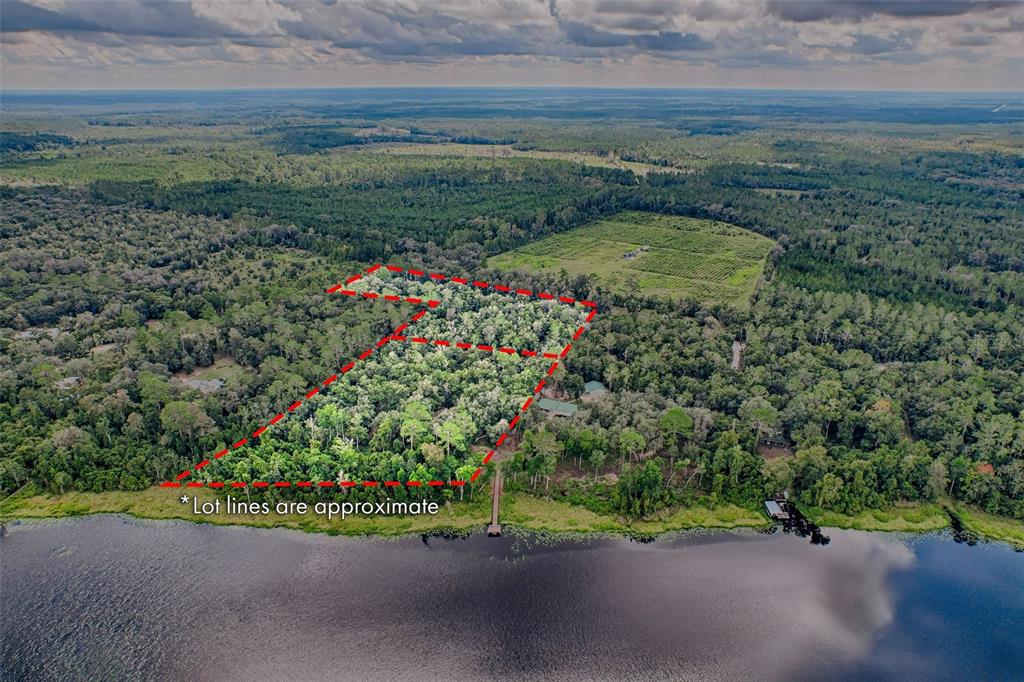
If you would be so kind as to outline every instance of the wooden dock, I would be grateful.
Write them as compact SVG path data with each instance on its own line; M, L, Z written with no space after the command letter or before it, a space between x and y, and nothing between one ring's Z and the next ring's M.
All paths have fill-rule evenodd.
M494 476L492 480L492 506L491 521L487 529L488 536L497 537L501 535L501 527L499 523L499 514L502 486L502 478L500 468L496 468Z

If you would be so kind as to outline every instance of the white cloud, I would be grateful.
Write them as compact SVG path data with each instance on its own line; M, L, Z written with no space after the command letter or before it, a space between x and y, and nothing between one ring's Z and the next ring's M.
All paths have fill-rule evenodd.
M418 84L530 84L544 78L575 85L582 76L606 85L643 84L648 77L663 85L787 85L799 76L812 87L861 87L872 79L911 88L952 78L945 87L1024 88L1018 58L1024 51L1024 3L923 0L887 3L876 0L838 0L830 3L772 0L346 0L331 4L309 0L182 0L154 3L143 0L95 0L69 3L58 0L8 0L0 17L0 66L6 87L115 87L120 79L176 87L156 65L174 65L174 79L189 79L196 87L233 85L232 72L249 76L261 64L273 64L266 85L349 85L362 69L385 86L412 76ZM858 66L859 75L834 69L844 63Z
M286 30L280 27L280 21L300 21L302 14L272 0L249 0L243 4L233 0L192 0L191 7L195 14L215 21L243 35L286 35Z

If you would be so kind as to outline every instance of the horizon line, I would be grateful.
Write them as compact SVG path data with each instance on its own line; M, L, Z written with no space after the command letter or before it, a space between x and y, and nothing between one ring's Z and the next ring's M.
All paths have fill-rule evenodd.
M738 86L632 86L610 85L590 86L568 85L346 85L328 86L206 87L75 88L71 89L57 88L6 88L0 85L0 93L124 93L167 92L252 92L274 91L281 92L347 90L553 90L567 90L584 91L588 90L649 91L694 91L707 90L761 92L865 93L950 94L981 94L1020 95L1024 104L1024 90L1012 89L912 89L886 88L881 89L859 88L746 87Z

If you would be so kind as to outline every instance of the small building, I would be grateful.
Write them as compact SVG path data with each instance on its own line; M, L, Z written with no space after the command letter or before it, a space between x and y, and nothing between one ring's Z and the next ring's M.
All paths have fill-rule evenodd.
M608 394L609 390L601 381L590 381L585 383L581 398L584 400L596 400Z
M204 396L215 392L223 386L224 382L219 379L204 380L198 379L183 379L182 383L189 387L200 391Z
M635 249L623 254L622 258L626 260L632 260L650 251L652 247L648 246L640 246L639 248Z
M32 328L14 333L13 338L17 340L23 340L37 338L47 336L52 339L55 339L59 336L60 332L59 328L51 327L49 328Z
M579 408L576 404L545 398L541 398L537 403L538 407L542 410L553 416L557 416L572 417Z
M767 500L763 503L770 518L777 520L789 520L789 515L776 500Z
M82 383L82 378L79 376L69 376L57 380L54 385L56 389L64 391L70 390L78 386Z

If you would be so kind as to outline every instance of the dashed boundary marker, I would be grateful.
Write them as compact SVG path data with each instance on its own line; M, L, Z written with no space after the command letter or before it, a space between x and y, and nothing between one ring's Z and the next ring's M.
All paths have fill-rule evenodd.
M547 381L571 351L573 342L579 340L596 317L597 307L595 302L475 280L378 263L324 290L328 294L335 294L357 298L410 304L421 307L414 315L314 387L252 432L178 474L175 479L159 484L163 488L279 488L323 489L359 487L459 487L475 482L482 472L483 466L477 467L469 480L392 481L276 481L215 481L209 482L185 481L214 461L218 460L256 440L357 365L365 361L389 342L402 342L510 355L525 358L541 358L553 360L529 397L522 404L504 432L482 460L483 465L488 464L498 449L510 436L524 415L537 400ZM382 268L393 273L488 290L547 301L556 301L568 305L577 305L589 309L583 323L558 353L515 349L507 347L404 335L406 330L440 305L439 300L390 295L344 288Z

